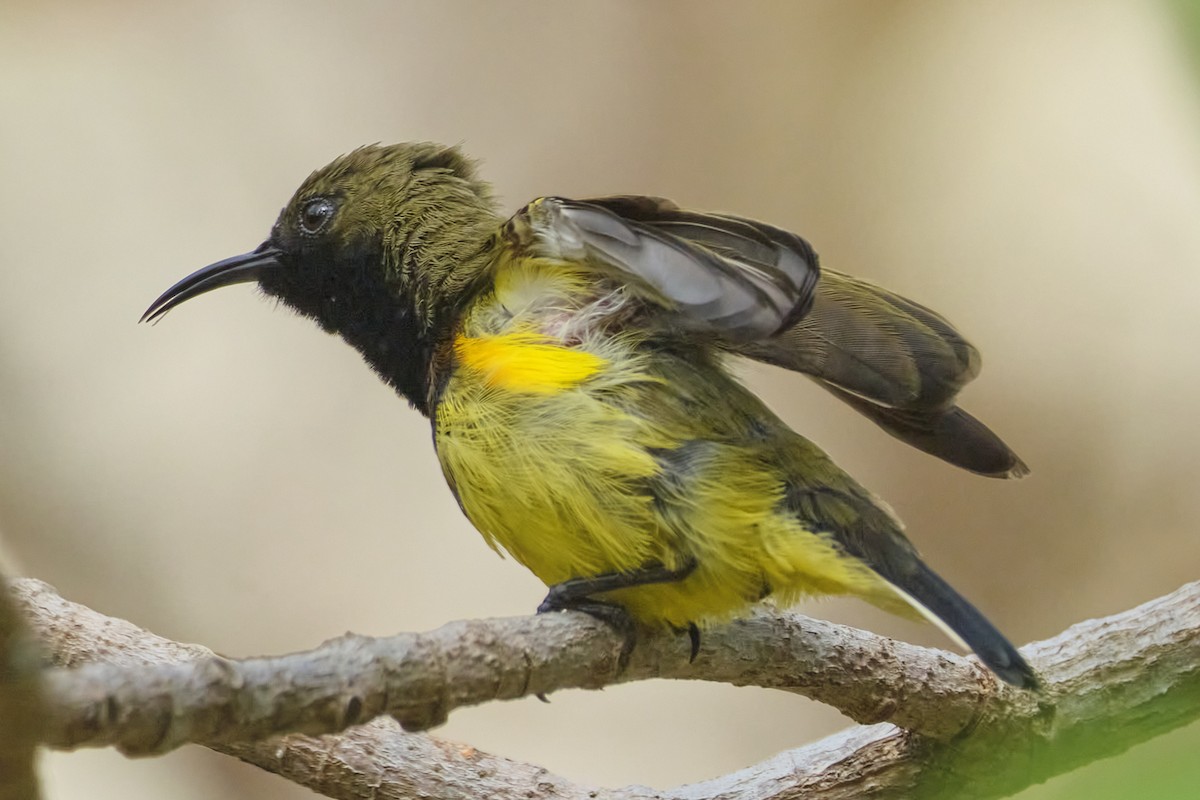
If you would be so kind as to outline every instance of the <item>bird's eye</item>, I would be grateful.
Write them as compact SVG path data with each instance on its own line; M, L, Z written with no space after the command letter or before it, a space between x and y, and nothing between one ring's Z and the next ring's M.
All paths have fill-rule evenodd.
M333 216L335 209L333 202L326 198L315 198L310 200L302 207L299 218L300 226L304 233L311 234L318 234L326 227Z

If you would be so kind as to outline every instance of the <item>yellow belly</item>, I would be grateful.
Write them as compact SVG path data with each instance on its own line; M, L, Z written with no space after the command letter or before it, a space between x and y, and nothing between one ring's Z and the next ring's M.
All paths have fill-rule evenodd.
M677 450L697 432L664 413L664 405L636 401L640 397L670 397L670 387L645 368L643 356L615 350L621 343L606 342L604 354L557 345L533 335L503 336L460 336L455 346L457 358L435 413L435 440L441 465L465 513L493 548L505 550L549 585L573 578L632 571L653 563L676 569L694 559L698 567L685 581L620 590L607 595L643 621L679 625L735 615L770 590L786 602L808 593L880 594L882 582L861 563L843 556L829 542L780 510L784 481L752 446L714 445L712 467L689 484L686 497L657 498L651 487L663 485L665 464L656 454Z
M439 459L464 511L493 547L501 547L549 584L580 576L635 569L648 562L667 558L649 498L637 485L657 472L657 464L641 444L645 433L636 419L597 400L594 390L611 366L599 356L553 345L529 335L485 337L460 337L456 344L458 362L437 406L435 436Z

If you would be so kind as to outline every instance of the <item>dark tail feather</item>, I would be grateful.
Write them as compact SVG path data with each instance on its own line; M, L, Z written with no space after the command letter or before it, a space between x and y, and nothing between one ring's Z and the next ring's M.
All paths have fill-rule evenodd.
M918 560L916 570L905 575L903 585L889 579L894 586L908 595L960 637L991 670L1004 681L1019 688L1036 689L1040 685L1037 676L1013 645L972 605L939 576Z

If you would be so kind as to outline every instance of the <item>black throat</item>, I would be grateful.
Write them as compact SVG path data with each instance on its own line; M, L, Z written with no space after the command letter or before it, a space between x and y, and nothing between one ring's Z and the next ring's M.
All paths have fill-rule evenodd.
M340 252L335 264L316 253L308 253L281 269L262 276L259 284L266 294L277 297L301 314L316 320L326 332L336 333L357 350L380 377L425 416L430 415L429 395L431 363L438 340L435 326L418 316L414 299L404 296L384 280L379 265L383 254L370 246Z
M359 306L359 313L347 316L337 327L329 330L340 334L345 341L359 351L365 360L380 377L425 416L429 416L431 365L436 342L428 331L423 330L411 307L405 308L394 300L389 303L378 303Z

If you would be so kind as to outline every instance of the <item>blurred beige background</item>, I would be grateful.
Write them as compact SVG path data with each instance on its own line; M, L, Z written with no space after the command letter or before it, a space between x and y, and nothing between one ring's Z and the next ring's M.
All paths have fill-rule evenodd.
M928 559L1018 642L1050 636L1076 621L1125 609L1198 577L1200 336L1200 86L1176 5L1112 0L1020 2L538 3L97 2L53 5L8 0L0 10L0 530L16 571L48 580L68 597L174 637L240 656L303 649L348 629L372 635L426 629L456 618L529 613L544 589L516 563L499 561L461 517L436 467L426 423L380 384L345 345L239 287L187 305L153 328L135 323L151 299L190 270L257 245L296 185L313 169L361 143L422 138L465 143L512 209L537 194L656 193L694 207L733 211L797 230L814 243L826 263L896 288L958 321L984 353L986 366L965 404L1004 435L1035 469L1022 483L994 482L955 471L892 440L799 378L763 368L747 374L777 410L899 510ZM719 775L846 726L832 710L784 694L706 685L652 683L458 711L440 734L589 783L669 785ZM163 759L132 763L108 751L45 757L49 796L302 797L309 793L195 747ZM1023 798L1124 797L1154 774L1160 797L1199 780L1196 726L1026 794ZM921 643L943 644L935 632L841 601L803 609Z

